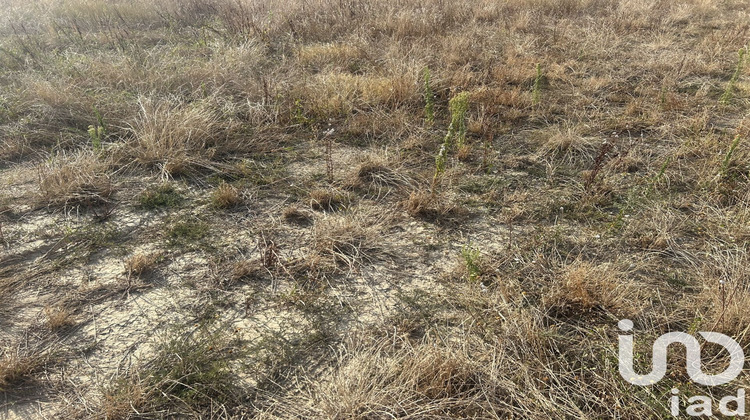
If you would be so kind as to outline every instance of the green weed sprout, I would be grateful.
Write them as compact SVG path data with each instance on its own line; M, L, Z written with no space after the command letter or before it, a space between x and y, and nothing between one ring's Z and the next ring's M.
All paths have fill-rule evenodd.
M480 264L481 254L479 250L474 247L470 244L468 244L463 247L461 251L461 255L468 273L468 281L474 283L479 279L481 275L481 269Z
M436 185L440 177L444 172L448 153L453 146L453 141L455 137L455 146L460 149L464 145L466 136L466 114L469 104L469 92L461 92L452 98L449 102L449 107L451 115L451 121L448 130L436 159L436 163L435 174L433 178L433 194Z
M88 133L90 137L93 147L95 151L101 150L102 141L106 136L106 127L103 119L99 111L95 107L94 110L97 120L97 125L88 125Z
M536 76L534 82L532 94L532 102L535 106L540 102L541 98L541 92L543 80L543 76L540 64L538 62L536 65Z
M443 143L450 148L452 139L455 137L456 141L456 147L461 148L465 142L467 128L466 127L466 114L469 104L469 92L461 92L452 98L449 102L449 107L451 115L451 120L447 134Z
M738 55L738 61L734 73L727 84L726 88L720 99L720 103L724 105L728 105L731 101L733 97L733 93L735 88L735 85L742 71L746 53L748 48L746 47L739 50Z

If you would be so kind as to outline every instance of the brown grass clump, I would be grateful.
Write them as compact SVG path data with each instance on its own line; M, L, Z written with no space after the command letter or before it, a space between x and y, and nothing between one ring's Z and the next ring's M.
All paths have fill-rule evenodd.
M477 360L457 347L436 347L425 342L399 349L387 349L388 342L379 346L363 346L342 355L330 380L317 384L313 389L313 398L319 402L311 408L316 416L332 418L378 418L386 416L405 417L419 413L422 418L437 418L441 416L458 417L470 417L481 412L479 401L484 373Z
M322 211L335 211L344 208L349 202L347 195L339 191L331 189L315 189L310 192L310 207L315 210Z
M148 396L147 390L144 384L138 381L134 381L129 383L123 383L116 393L105 393L102 399L100 413L103 418L112 419L126 419L130 418L134 407L142 407L146 405Z
M413 191L405 203L406 210L408 214L415 217L430 218L435 218L439 213L438 209L435 206L436 200L432 193Z
M233 263L231 267L231 272L230 277L233 282L256 278L260 275L265 272L261 263L257 261L245 260L241 260Z
M155 254L150 254L138 253L125 260L125 268L128 278L138 278L147 275L155 269L159 256Z
M41 198L46 205L63 207L80 205L91 206L106 203L115 190L109 171L109 164L92 151L81 151L70 154L60 153L38 167L38 182Z
M16 351L6 350L0 357L0 393L11 391L13 386L18 384L30 378L30 376L45 364L47 359L44 355L37 353L24 354L20 348Z
M44 312L47 322L46 324L49 329L53 331L57 331L75 325L76 322L70 310L63 306L48 306L44 308Z
M215 207L225 209L234 207L238 205L242 202L242 198L237 188L227 183L221 183L213 192L211 196L211 202Z
M457 220L468 215L468 211L462 207L454 205L447 196L446 194L437 194L427 191L421 191L417 190L411 192L408 198L400 204L410 216L431 222L449 222Z
M313 227L313 250L318 254L332 258L336 262L351 266L356 262L372 258L377 248L377 225L362 218L351 215L330 215L317 220Z
M282 216L286 222L304 226L311 224L313 219L311 214L308 212L300 209L296 206L292 205L285 208L282 213Z
M548 135L546 140L539 149L540 154L553 157L561 161L569 164L580 163L588 163L592 161L597 151L598 146L601 141L594 138L586 138L577 133L574 128L570 127L565 128L555 127Z
M544 306L554 313L568 316L590 311L602 310L623 315L632 316L639 304L638 297L633 285L629 284L607 265L596 266L585 262L576 262L567 266L544 297Z
M217 150L212 147L220 129L218 118L210 103L205 101L191 104L182 103L178 101L154 100L143 98L139 102L140 114L131 127L133 139L129 145L129 154L141 164L158 167L163 171L171 175L181 175L205 159L210 159Z
M401 187L410 184L410 179L405 175L400 172L398 168L393 168L394 164L385 157L376 155L365 157L353 170L347 181L347 186L351 188L363 189L367 194L374 194L379 197L388 193L391 189Z

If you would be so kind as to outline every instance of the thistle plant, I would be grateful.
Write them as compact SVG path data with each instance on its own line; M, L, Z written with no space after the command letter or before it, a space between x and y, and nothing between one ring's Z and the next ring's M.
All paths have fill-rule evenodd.
M468 109L469 92L461 92L452 98L449 102L449 107L451 115L451 120L447 134L443 143L447 146L450 147L452 139L455 137L456 141L456 147L459 149L464 146L467 128L466 127L466 113Z
M461 92L452 98L449 102L449 107L451 115L451 121L448 130L436 159L436 166L432 186L433 194L435 191L435 187L445 170L448 152L454 146L454 137L456 147L460 149L464 146L466 135L466 113L468 109L469 92Z
M330 127L329 123L329 129L322 133L322 139L320 136L319 129L315 126L314 131L319 134L316 134L316 137L320 138L324 143L325 150L326 174L327 180L329 184L333 184L334 180L334 171L333 148L333 137L334 129Z
M440 178L444 172L445 168L447 153L447 148L445 143L443 143L437 156L435 160L435 171L432 183L432 193L435 194L435 188Z
M742 71L746 53L748 48L746 46L738 51L738 61L734 73L727 84L724 92L720 98L720 103L724 105L728 105L731 101L733 97L733 93L735 88L735 85Z
M102 117L99 111L95 107L94 109L97 120L96 125L88 125L88 133L90 137L92 144L93 148L97 151L101 149L102 141L106 135L106 127Z
M541 92L543 80L543 76L540 64L538 62L536 65L536 76L534 82L532 93L532 102L535 106L540 102L541 98Z
M426 67L423 72L423 92L425 103L424 114L425 112L425 118L428 124L432 124L434 121L434 94L431 87L430 80L430 70Z

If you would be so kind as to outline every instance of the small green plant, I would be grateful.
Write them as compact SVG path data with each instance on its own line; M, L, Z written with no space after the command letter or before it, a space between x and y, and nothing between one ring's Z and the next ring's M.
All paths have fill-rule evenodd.
M726 88L724 92L720 98L720 103L724 105L728 105L731 101L734 95L735 85L742 71L746 53L748 48L746 47L739 50L738 55L738 61L734 73L727 84Z
M304 108L301 99L296 99L294 105L293 115L293 119L296 124L303 125L308 125L313 123L313 120L305 115Z
M671 162L671 156L669 156L664 162L660 168L659 172L653 177L649 180L649 184L646 190L646 196L649 196L653 192L655 188L657 183L662 179L667 168Z
M150 210L162 207L173 207L179 204L183 200L183 196L170 184L166 183L144 190L138 198L139 202L139 206L144 209Z
M158 342L154 358L147 363L140 366L137 371L117 379L105 389L103 403L100 408L102 418L127 418L132 409L144 412L181 412L206 413L216 406L229 407L239 405L242 399L242 391L236 386L238 378L233 373L232 360L242 356L244 352L239 347L235 338L206 322L194 331L182 326L170 329Z
M541 66L538 62L536 65L536 76L534 82L532 93L532 102L535 106L540 102L541 98L541 93L544 77L542 73Z
M721 179L725 179L728 177L730 164L735 150L739 144L741 137L738 133L735 137L729 149L726 154L724 159L720 170L719 175Z
M444 142L449 148L452 140L455 136L456 141L455 143L456 147L460 149L464 145L466 136L466 112L468 111L469 101L469 92L461 92L452 98L449 102L449 107L451 115L451 121Z
M464 146L466 135L466 114L469 104L469 92L461 92L452 98L449 102L449 107L451 114L451 121L446 135L436 158L436 165L432 185L432 192L434 195L436 186L440 178L445 171L448 152L454 145L454 137L455 139L455 145L459 150Z
M474 283L480 278L482 273L481 266L481 254L479 250L470 244L466 244L461 251L461 256L468 274L468 281Z
M166 234L169 244L175 246L191 246L191 244L195 244L205 237L209 230L208 224L202 220L195 217L182 217L170 222L166 229Z
M90 137L93 147L95 151L101 150L102 141L106 136L106 127L102 117L98 109L94 108L95 116L96 114L97 121L96 125L88 125L88 133Z
M425 68L423 72L423 92L425 103L424 114L425 112L425 118L428 124L432 124L434 121L434 94L431 87L430 80L431 75L429 68Z

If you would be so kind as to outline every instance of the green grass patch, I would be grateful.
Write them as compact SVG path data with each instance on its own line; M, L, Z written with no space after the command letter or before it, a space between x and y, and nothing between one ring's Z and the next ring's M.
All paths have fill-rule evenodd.
M170 208L179 205L184 199L183 195L171 184L165 183L157 186L148 188L142 192L140 196L138 197L139 207L143 209L150 210L161 208Z

